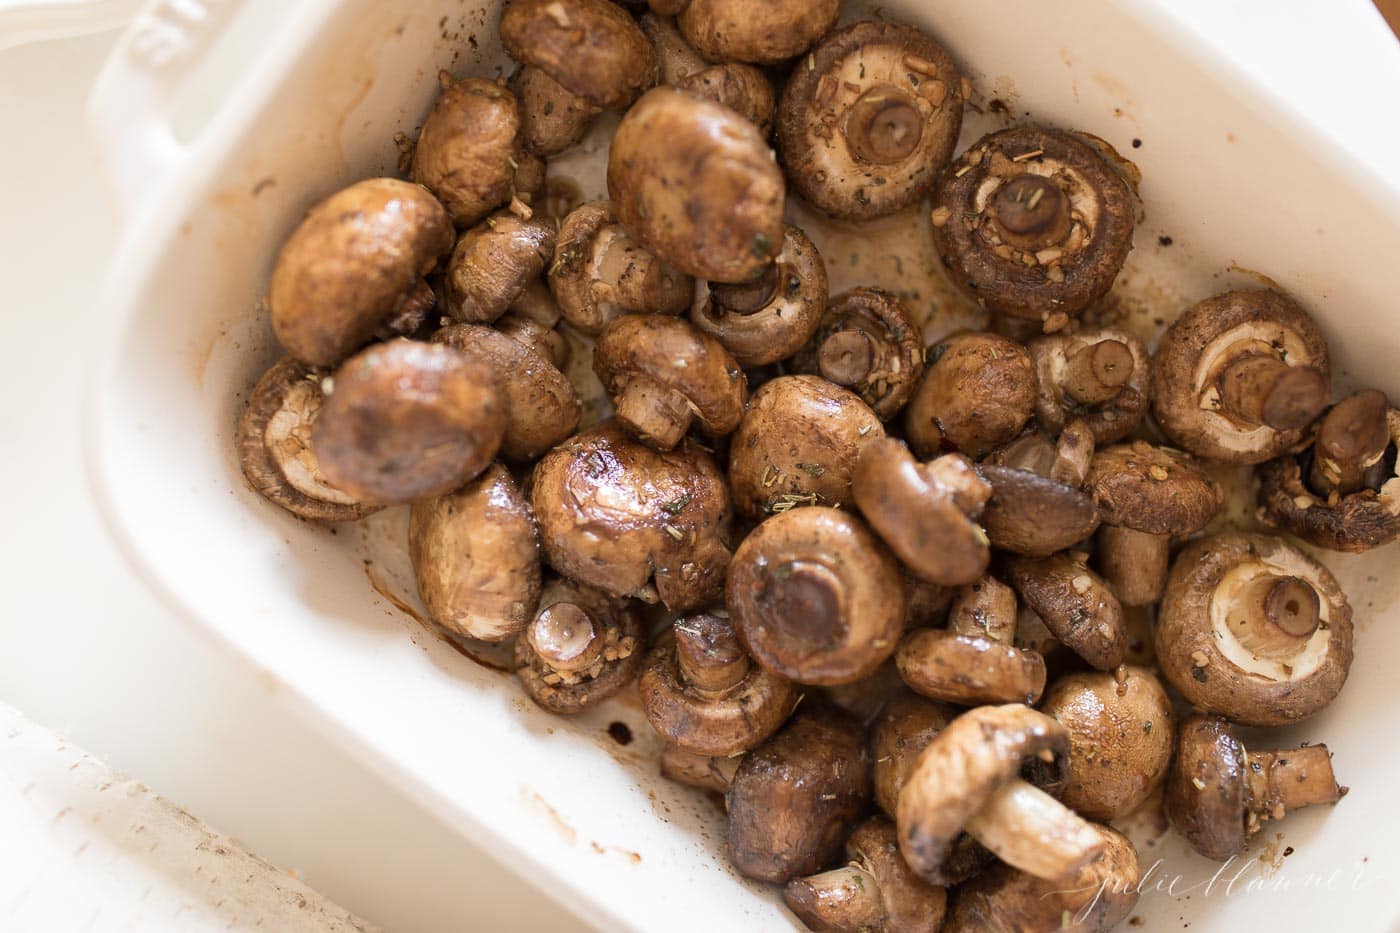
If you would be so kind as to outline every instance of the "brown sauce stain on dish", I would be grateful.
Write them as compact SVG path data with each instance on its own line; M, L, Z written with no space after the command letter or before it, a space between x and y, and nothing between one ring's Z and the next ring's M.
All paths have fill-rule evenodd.
M631 729L626 723L619 721L613 721L606 728L607 733L611 739L619 745L624 746L630 745L633 740L633 734Z
M1253 280L1261 287L1280 292L1286 292L1278 282L1270 276L1262 272L1244 267L1232 260L1227 267L1228 271L1241 275Z
M637 864L642 862L642 857L639 853L616 846L601 844L595 841L590 841L590 847L595 853L604 854L611 852L616 853L623 856L631 862Z
M577 831L562 818L556 808L551 805L537 792L527 787L522 787L522 794L527 802L540 812L557 832L568 844L573 845L577 840Z
M439 641L479 666L502 674L513 674L513 668L475 652L464 645L453 635L443 630L430 620L423 617L415 608L396 593L374 573L372 560L364 559L362 563L365 574L372 588L396 609L416 621Z

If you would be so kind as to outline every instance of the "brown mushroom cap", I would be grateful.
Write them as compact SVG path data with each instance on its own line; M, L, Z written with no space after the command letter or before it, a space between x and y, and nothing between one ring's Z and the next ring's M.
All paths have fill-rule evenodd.
M1057 315L1061 324L1107 293L1132 247L1135 206L1134 193L1117 168L1100 150L1108 144L1075 134L1037 126L1019 126L988 135L968 149L940 177L933 199L934 242L954 281L989 311L1050 324Z
M923 199L932 188L937 174L951 157L960 130L964 100L963 79L948 53L933 39L913 27L866 20L829 33L792 72L779 103L777 143L791 182L803 197L827 213L842 219L867 219L894 213Z
M508 88L485 78L454 79L447 72L440 73L441 91L425 119L415 147L410 172L411 178L434 194L459 226L471 227L493 210L510 200L519 149L520 114L518 101Z
M599 108L623 111L643 91L657 82L657 61L651 43L626 11L606 0L509 0L502 12L498 30L503 44L513 59L540 69L561 86Z
M988 463L978 465L978 472L991 487L992 493L980 520L992 547L1033 557L1048 556L1087 538L1099 525L1097 506L1092 497L1078 488L1029 471Z
M570 347L564 336L557 330L562 314L545 281L537 279L526 284L521 294L511 305L506 314L495 322L494 328L529 349L562 371L570 357Z
M487 217L484 222L461 235L449 261L445 277L448 314L460 322L489 324L500 318L523 293L527 285L543 273L555 251L555 228L553 222L523 219L508 211L501 211Z
M719 596L730 555L726 545L731 519L729 498L722 474L706 451L687 441L671 451L660 452L634 441L615 422L607 421L580 432L551 451L535 466L532 500L547 560L559 573L617 596L646 595L652 577L660 600L674 612L699 608Z
M757 4L744 0L690 0L680 12L678 22L685 37L706 59L719 62L747 62L759 64L776 64L801 54L834 25L839 14L840 0L787 0Z
M923 697L905 689L888 702L871 726L870 747L873 763L873 784L876 803L891 818L895 817L900 792L922 752L937 734L963 711L952 706Z
M1289 298L1272 290L1231 291L1206 300L1189 309L1169 327L1161 339L1153 363L1152 411L1165 434L1176 444L1205 459L1242 463L1260 463L1283 453L1301 442L1307 427L1326 404L1329 396L1330 364L1326 341L1308 314ZM1267 400L1274 420L1297 426L1281 430L1259 420L1248 421L1233 417L1220 407L1229 401L1222 397L1222 379L1242 360L1268 368L1276 378L1254 387L1254 394Z
M593 119L599 110L585 98L571 92L542 69L526 65L521 67L512 80L512 86L520 101L521 141L527 150L542 157L548 157L564 151L581 141Z
M765 667L801 684L848 684L872 673L894 650L905 619L906 601L898 564L875 536L857 518L836 509L817 506L792 509L768 518L741 543L730 566L725 601L737 633L751 655Z
M797 371L818 373L830 381L856 392L885 422L894 417L910 398L924 371L923 339L921 331L907 306L893 295L876 288L856 288L832 298L828 304L811 343L793 362Z
M597 590L568 581L558 580L546 584L540 596L538 612L514 644L514 666L522 687L538 705L550 711L566 715L578 713L620 692L637 678L646 656L646 631L639 615L623 600L611 599ZM562 669L540 651L571 655L572 662Z
M1055 333L1032 340L1027 347L1036 365L1038 386L1036 416L1043 429L1053 435L1059 434L1070 420L1080 421L1092 432L1096 445L1103 446L1124 439L1140 425L1148 410L1151 390L1151 359L1143 340L1119 328L1098 328L1071 334Z
M1039 699L1046 680L1045 662L1042 655L984 637L971 636L937 629L923 628L907 633L900 643L895 656L901 675L907 684L918 693L948 702L969 706L993 703L1020 702L1032 705Z
M508 418L505 400L490 369L445 346L404 340L372 346L346 361L333 375L333 390L327 397L311 431L312 448L328 481L363 502L394 504L449 492L478 475L492 462L500 446Z
M727 844L730 860L744 876L780 883L815 871L839 853L850 828L866 807L870 796L870 766L858 722L834 710L804 709L774 736L745 756L735 775L726 799L728 815Z
M660 772L666 779L723 795L727 792L743 755L727 756L709 756L695 753L668 742L663 750L660 763Z
M744 63L730 62L701 69L674 82L677 87L733 109L754 124L762 137L766 139L771 135L776 101L772 84L759 68Z
M382 177L354 183L313 206L279 251L268 287L268 305L277 341L295 358L315 366L333 366L365 343L395 314L425 275L451 247L453 231L447 211L421 186Z
M1157 617L1156 654L1163 676L1197 709L1219 713L1241 724L1276 727L1310 717L1331 702L1344 684L1352 661L1353 641L1352 611L1336 579L1324 566L1278 538L1259 534L1226 533L1191 542L1177 555ZM1295 637L1271 622L1268 612L1250 609L1250 590L1259 582L1281 582L1290 594L1300 586L1316 595L1312 617L1316 627ZM1312 607L1282 606L1275 622L1287 625L1291 617Z
M435 622L466 637L500 643L518 632L533 616L541 588L539 543L534 520L527 501L508 470L496 463L471 483L452 493L414 502L410 513L409 552L420 596Z
M745 282L757 277L778 253L784 232L783 213L786 187L781 173L762 135L754 125L727 107L674 88L658 87L644 95L626 114L611 143L607 172L608 188L622 225L644 246L659 257L691 275L719 282Z
M432 341L450 346L471 360L490 368L503 394L509 414L499 453L506 459L519 462L533 461L567 438L577 429L581 413L581 406L573 387L565 375L552 364L519 342L493 329L475 325L459 324L442 328L433 335Z
M925 374L904 412L905 436L918 456L928 458L952 448L975 459L1016 437L1031 416L1035 400L1036 386L1033 362L1023 346L996 334L977 332L952 335L928 350Z
M1006 578L1016 589L1023 602L1039 615L1055 637L1098 670L1111 670L1123 662L1127 648L1128 634L1121 605L1105 581L1079 560L1065 551L1045 558L1012 557L1005 564Z
M1199 462L1187 454L1140 440L1098 450L1093 458L1086 484L1096 498L1103 523L1156 535L1183 536L1199 531L1213 519L1223 505L1223 495L1219 486L1204 470Z

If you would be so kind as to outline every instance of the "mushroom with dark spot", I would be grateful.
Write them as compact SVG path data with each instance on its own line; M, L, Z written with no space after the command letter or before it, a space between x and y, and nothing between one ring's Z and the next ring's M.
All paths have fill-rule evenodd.
M449 260L445 276L446 311L454 320L471 324L490 324L498 319L521 297L529 283L541 275L554 254L556 229L553 222L523 219L507 210L489 215L482 223L462 233Z
M421 128L412 159L409 176L436 196L459 227L471 227L496 208L511 201L521 151L519 103L513 93L502 84L483 78L455 79L445 71L439 74L441 89Z
M925 374L904 412L905 433L912 449L922 458L954 450L976 459L1016 437L1032 415L1036 394L1034 366L1028 352L1018 343L992 333L975 332L954 334L927 350Z
M1012 557L1005 562L1005 574L1025 604L1035 612L1059 641L1076 653L1097 670L1111 670L1123 663L1128 643L1126 623L1121 605L1106 582L1085 565L1082 553L1061 552L1044 558Z
M828 303L812 342L793 362L797 371L818 373L830 381L856 392L882 420L888 421L900 411L913 393L924 371L922 334L908 307L892 294L876 288L856 288L833 298Z
M1140 425L1149 407L1151 384L1150 356L1142 340L1120 328L1099 328L1075 332L1044 335L1027 344L1036 367L1038 387L1036 415L1044 431L1057 436L1071 420L1084 424L1092 433L1096 445L1103 446L1124 439Z

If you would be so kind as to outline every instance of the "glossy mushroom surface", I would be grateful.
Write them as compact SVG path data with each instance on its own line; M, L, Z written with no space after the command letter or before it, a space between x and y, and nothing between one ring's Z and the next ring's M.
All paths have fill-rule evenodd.
M558 579L544 586L537 611L515 640L514 663L520 684L536 703L554 713L569 715L585 710L620 692L636 679L646 656L646 632L640 617L625 599L614 599L592 588Z
M925 373L903 415L907 441L918 456L927 458L952 450L976 459L1016 437L1032 415L1036 394L1035 368L1028 352L1018 343L993 333L967 332L952 335L927 350Z
M482 78L456 79L445 71L439 74L441 89L424 122L415 146L409 176L436 196L459 227L472 227L495 209L511 200L521 149L519 142L520 122L519 103L509 89L498 82Z
M906 405L924 372L924 353L922 333L906 304L890 293L875 288L856 288L833 297L828 303L811 343L793 362L798 371L815 373L856 393L885 421L890 420Z
M657 64L653 47L635 21L621 8L606 0L512 0L504 6L499 25L500 36L505 49L515 60L539 69L570 92L605 110L623 110L657 80Z
M1124 661L1127 649L1128 635L1122 607L1106 581L1087 567L1080 555L1062 552L1045 558L1014 557L1006 561L1004 568L1006 578L1017 591L1023 602L1040 617L1057 639L1098 670L1112 670Z
M781 0L757 4L743 0L689 0L679 12L678 24L687 41L707 59L719 62L744 62L773 65L800 55L835 24L840 8L840 0Z
M523 293L527 285L543 273L554 255L556 230L553 222L524 219L509 211L499 211L486 217L482 223L466 231L458 240L448 264L445 277L446 311L454 320L465 323L490 324L500 318Z
M994 548L1033 557L1045 557L1070 547L1088 538L1099 525L1099 510L1093 496L1082 488L1092 459L1092 435L1077 422L1067 426L1054 446L1033 428L1013 442L998 449L978 465L978 472L993 490L980 520Z

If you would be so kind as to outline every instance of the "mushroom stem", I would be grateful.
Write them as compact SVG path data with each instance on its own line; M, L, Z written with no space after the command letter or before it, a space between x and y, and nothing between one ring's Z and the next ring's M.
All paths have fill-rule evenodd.
M728 620L711 615L700 615L678 620L673 627L676 640L677 663L685 680L699 692L706 694L722 694L744 681L750 669L750 660Z
M693 413L685 396L645 376L632 376L615 398L616 420L641 438L652 440L663 449L673 448L681 441L691 424Z
M1067 877L1097 858L1103 850L1105 844L1100 832L1045 792L1020 779L1013 779L997 790L983 807L966 822L963 829L1007 864L1040 878L1055 879Z
M727 312L740 315L751 315L763 310L773 301L777 294L780 277L779 263L773 263L766 267L759 277L751 281L737 284L714 283L710 284L710 294L716 305Z
M1326 745L1320 744L1294 749L1246 753L1246 776L1252 813L1278 820L1290 811L1311 805L1336 803L1347 791L1337 784L1332 766L1330 753Z
M1132 376L1134 369L1134 356L1125 342L1108 338L1083 347L1068 357L1062 385L1066 395L1076 402L1086 405L1098 405L1113 400Z
M942 456L919 465L918 469L929 483L951 497L957 507L970 517L975 517L981 514L992 494L992 488L975 470L969 460L964 456L954 454Z
M435 306L437 300L435 292L425 279L418 277L400 297L391 315L384 321L376 335L383 339L411 335L419 329Z
M836 930L874 930L883 928L884 914L876 878L863 867L854 863L819 874L794 879L785 886L783 897L790 909L811 929Z
M1062 430L1055 449L1055 457L1048 475L1054 481L1064 483L1078 489L1084 485L1097 446L1093 430L1083 418L1069 422Z
M693 285L689 279L648 251L634 244L619 227L612 227L599 234L595 242L594 260L597 272L597 280L594 287L602 301L610 302L626 312L635 313L654 312L673 315L687 309L693 297Z
M1385 394L1375 390L1368 390L1353 395L1337 403L1319 422L1314 455L1309 481L1314 489L1325 494L1336 491L1343 496L1365 487L1367 470L1383 457L1390 443L1387 419L1388 403Z
M565 673L584 671L604 658L605 641L590 615L575 603L559 602L546 607L535 618L526 631L526 637L538 656L554 670Z
M1226 367L1219 377L1219 400L1221 412L1242 423L1267 426L1280 431L1296 430L1310 424L1325 408L1330 398L1330 389L1326 377L1315 368L1308 366L1290 366L1276 356L1255 353L1242 356Z
M1021 173L1002 185L993 197L991 213L1003 239L1020 249L1037 250L1063 243L1070 231L1071 215L1069 200L1061 186L1051 179L1031 173Z
M859 386L877 369L882 355L879 346L864 330L852 329L842 329L831 334L821 345L818 352L818 369L822 376L835 384L846 387Z
M1161 598L1168 572L1170 559L1170 536L1147 533L1119 526L1102 525L1097 534L1097 549L1098 567L1120 601L1124 606L1144 606L1153 604Z
M775 567L759 600L759 607L767 618L788 620L782 623L793 643L794 650L809 651L826 651L847 624L843 609L844 584L839 575L831 568L813 561L796 560Z
M1228 624L1241 644L1260 658L1279 660L1294 656L1320 625L1320 602L1317 591L1303 578L1265 573L1253 579L1241 590L1228 616Z
M1013 589L989 575L977 582L963 587L956 594L949 608L947 628L956 634L985 638L1003 644L1011 644L1016 636L1017 600Z
M847 112L844 134L852 153L859 159L875 164L891 164L906 158L918 147L924 129L924 118L912 96L900 89L887 85L879 85L867 91L851 105Z

